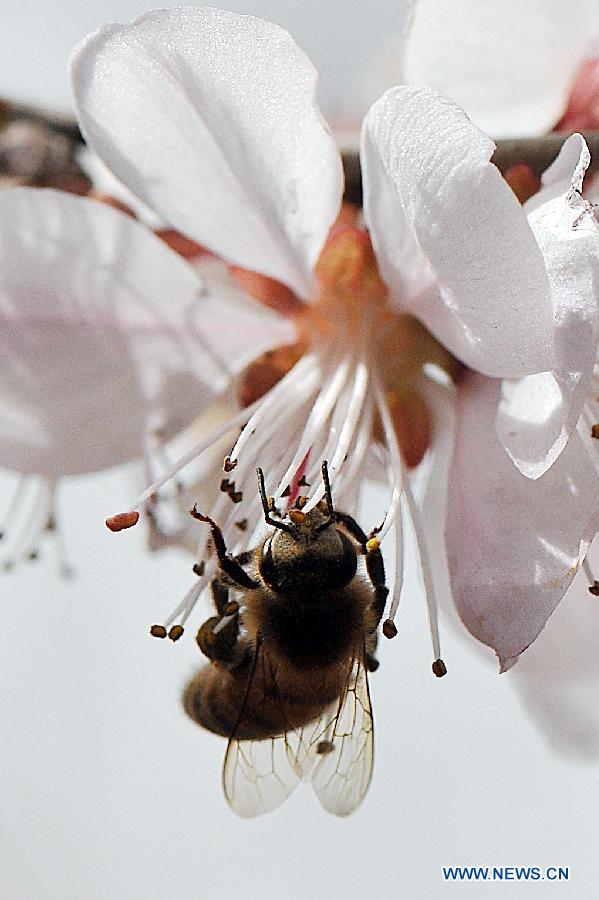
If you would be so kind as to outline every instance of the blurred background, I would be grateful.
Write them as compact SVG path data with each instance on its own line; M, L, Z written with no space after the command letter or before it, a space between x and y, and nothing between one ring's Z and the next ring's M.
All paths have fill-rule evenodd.
M321 100L327 113L352 119L374 98L371 92L371 62L385 45L388 38L401 33L409 1L376 0L374 5L333 0L323 3L313 0L294 3L289 0L233 0L222 7L235 11L261 16L287 28L313 61L321 73ZM0 35L1 66L0 71L0 94L25 102L41 103L62 111L71 110L70 92L66 70L66 62L74 46L91 31L110 20L126 22L153 6L141 0L86 0L80 3L64 0L43 3L39 0L25 0L18 4L4 3ZM156 4L167 8L186 4L179 3Z
M597 798L599 771L597 602L578 581L542 637L520 663L520 694L514 690L517 672L498 677L494 658L445 623L441 639L449 676L437 681L430 673L431 654L422 588L413 563L398 618L399 637L381 646L381 669L370 678L378 742L373 785L360 811L345 821L324 814L309 787L301 786L280 810L258 821L241 821L229 812L221 793L220 772L225 743L188 722L178 705L180 690L202 660L192 637L206 610L198 610L183 640L176 644L149 639L147 626L163 619L190 585L189 557L173 549L151 557L145 548L143 527L116 537L104 529L105 516L128 505L139 489L138 474L130 468L67 481L61 488L58 509L75 578L64 582L49 547L38 561L0 575L2 614L0 788L0 896L9 900L191 900L201 897L321 898L475 896L596 897ZM228 8L257 14L286 26L322 71L322 104L335 121L352 123L368 103L373 63L390 36L400 34L406 4L376 1L366 4L257 1L227 3ZM74 44L108 19L127 21L147 8L144 2L20 2L3 8L0 36L0 96L67 112L71 110L65 63ZM569 884L486 884L484 888L446 885L442 865L569 866ZM359 518L368 529L379 520L386 497L370 486ZM561 724L551 741L536 727L550 719ZM12 478L0 472L0 496L6 503ZM523 695L537 710L534 721L521 701Z

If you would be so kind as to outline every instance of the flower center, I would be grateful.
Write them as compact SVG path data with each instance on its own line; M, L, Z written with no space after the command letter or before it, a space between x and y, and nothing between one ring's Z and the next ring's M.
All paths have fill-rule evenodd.
M381 277L368 233L358 228L344 225L333 230L315 267L318 284L318 296L312 304L300 304L292 313L299 334L295 344L266 352L249 366L240 381L239 398L242 405L248 405L266 393L284 376L309 348L327 359L340 351L355 367L361 361L378 374L405 462L410 467L418 465L430 444L432 432L430 412L420 390L424 366L432 363L453 378L460 366L414 316L396 310L390 305L388 289ZM377 440L382 441L381 423L376 418L374 432Z

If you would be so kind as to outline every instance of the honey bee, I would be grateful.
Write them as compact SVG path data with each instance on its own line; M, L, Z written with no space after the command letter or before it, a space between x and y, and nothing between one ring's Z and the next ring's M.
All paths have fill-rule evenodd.
M222 533L215 521L193 509L191 515L210 526L220 570L211 587L217 614L208 619L198 631L197 644L210 661L192 679L183 693L183 709L199 725L229 739L223 767L223 787L227 801L237 814L248 817L268 812L283 802L300 780L310 780L322 806L335 815L346 816L360 804L368 788L373 768L373 720L366 674L379 666L375 656L378 629L388 593L382 557L374 531L369 537L351 516L334 509L326 461L322 467L325 497L312 511L302 511L307 499L300 496L284 518L266 495L263 471L256 470L265 521L272 529L255 549L234 557L228 555ZM239 600L230 600L229 590L240 591ZM365 574L359 571L359 556L365 559Z

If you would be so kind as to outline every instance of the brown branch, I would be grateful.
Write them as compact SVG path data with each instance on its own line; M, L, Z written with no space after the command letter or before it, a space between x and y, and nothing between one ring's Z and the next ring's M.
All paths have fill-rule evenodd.
M534 175L540 175L556 157L567 136L561 133L553 133L535 138L500 139L496 141L496 150L491 160L503 174L511 167L523 162L529 165ZM343 152L343 162L345 174L345 198L359 206L362 204L362 184L358 150ZM591 161L588 171L590 175L599 171L599 131L590 131L583 134L588 145L591 155Z
M497 148L493 156L492 160L503 173L512 166L523 162L529 165L534 175L540 175L556 157L567 135L559 133L553 133L535 138L500 139L496 141ZM42 109L4 102L0 98L0 137L3 126L10 122L27 120L47 127L50 132L63 135L69 139L74 146L80 144L82 140L76 120L66 115L56 116ZM343 163L345 174L345 198L359 206L362 202L362 186L358 150L343 151ZM591 153L590 174L599 170L599 131L588 131L584 135ZM0 175L3 170L2 154L0 151Z

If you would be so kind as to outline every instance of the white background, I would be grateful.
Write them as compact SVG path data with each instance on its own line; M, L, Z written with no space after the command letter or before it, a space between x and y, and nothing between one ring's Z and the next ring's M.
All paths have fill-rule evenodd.
M57 577L50 547L42 560L0 580L2 651L0 679L0 895L8 900L187 900L209 896L261 898L343 898L522 897L596 898L598 764L566 761L551 753L514 696L509 675L500 677L475 648L444 632L443 644L450 675L438 681L430 673L431 656L421 586L412 576L400 610L398 639L382 645L382 666L371 680L377 731L377 756L373 786L362 808L347 821L326 816L308 787L301 787L282 809L259 821L240 821L229 812L219 790L224 743L188 722L178 706L179 691L200 661L191 628L178 645L149 639L146 627L170 611L189 584L189 559L174 551L151 559L144 551L142 528L116 537L105 532L103 517L127 505L137 490L123 471L72 481L63 488L60 506L69 550L79 576L67 585ZM143 3L3 2L0 41L0 91L8 96L69 108L64 64L72 44L110 17L125 21L145 8ZM259 13L286 24L322 70L325 106L337 113L357 108L358 86L380 41L399 26L400 6L386 3L306 2L290 7L264 0L259 3L230 3L230 8ZM441 865L569 865L570 884L449 886L442 882ZM362 513L365 526L374 524L371 504ZM583 588L568 603L589 602ZM0 481L0 510L7 497L5 480Z
M232 0L225 5L227 9L261 16L286 27L315 63L321 74L321 97L324 108L330 115L355 117L356 111L364 111L368 101L375 100L370 83L377 71L376 56L391 38L402 29L406 1L375 0L365 3L354 0L300 0ZM18 0L0 0L0 94L24 101L50 104L61 109L69 109L71 105L66 63L74 45L89 33L109 20L127 22L152 6L140 0L81 0ZM173 7L185 4L164 2L156 6Z
M241 821L228 811L220 791L220 769L225 743L186 720L177 703L180 690L201 660L190 629L178 644L150 639L146 628L169 612L189 584L189 559L175 551L150 559L143 548L143 528L115 536L102 526L105 515L126 506L136 492L131 478L115 472L71 482L63 488L61 507L69 553L79 573L70 585L57 578L50 546L40 561L2 578L1 765L0 897L20 900L194 900L201 897L324 898L475 896L596 898L598 765L566 762L550 753L514 696L509 675L498 677L494 664L485 665L478 651L443 631L443 652L450 673L440 681L430 674L431 655L420 583L411 575L400 611L398 638L382 645L380 670L371 677L377 736L377 755L373 785L361 810L345 821L324 814L308 786L301 786L280 810L259 820ZM571 884L448 886L441 881L441 865L569 865ZM368 528L378 516L370 502L361 518ZM587 602L582 592L570 601Z

